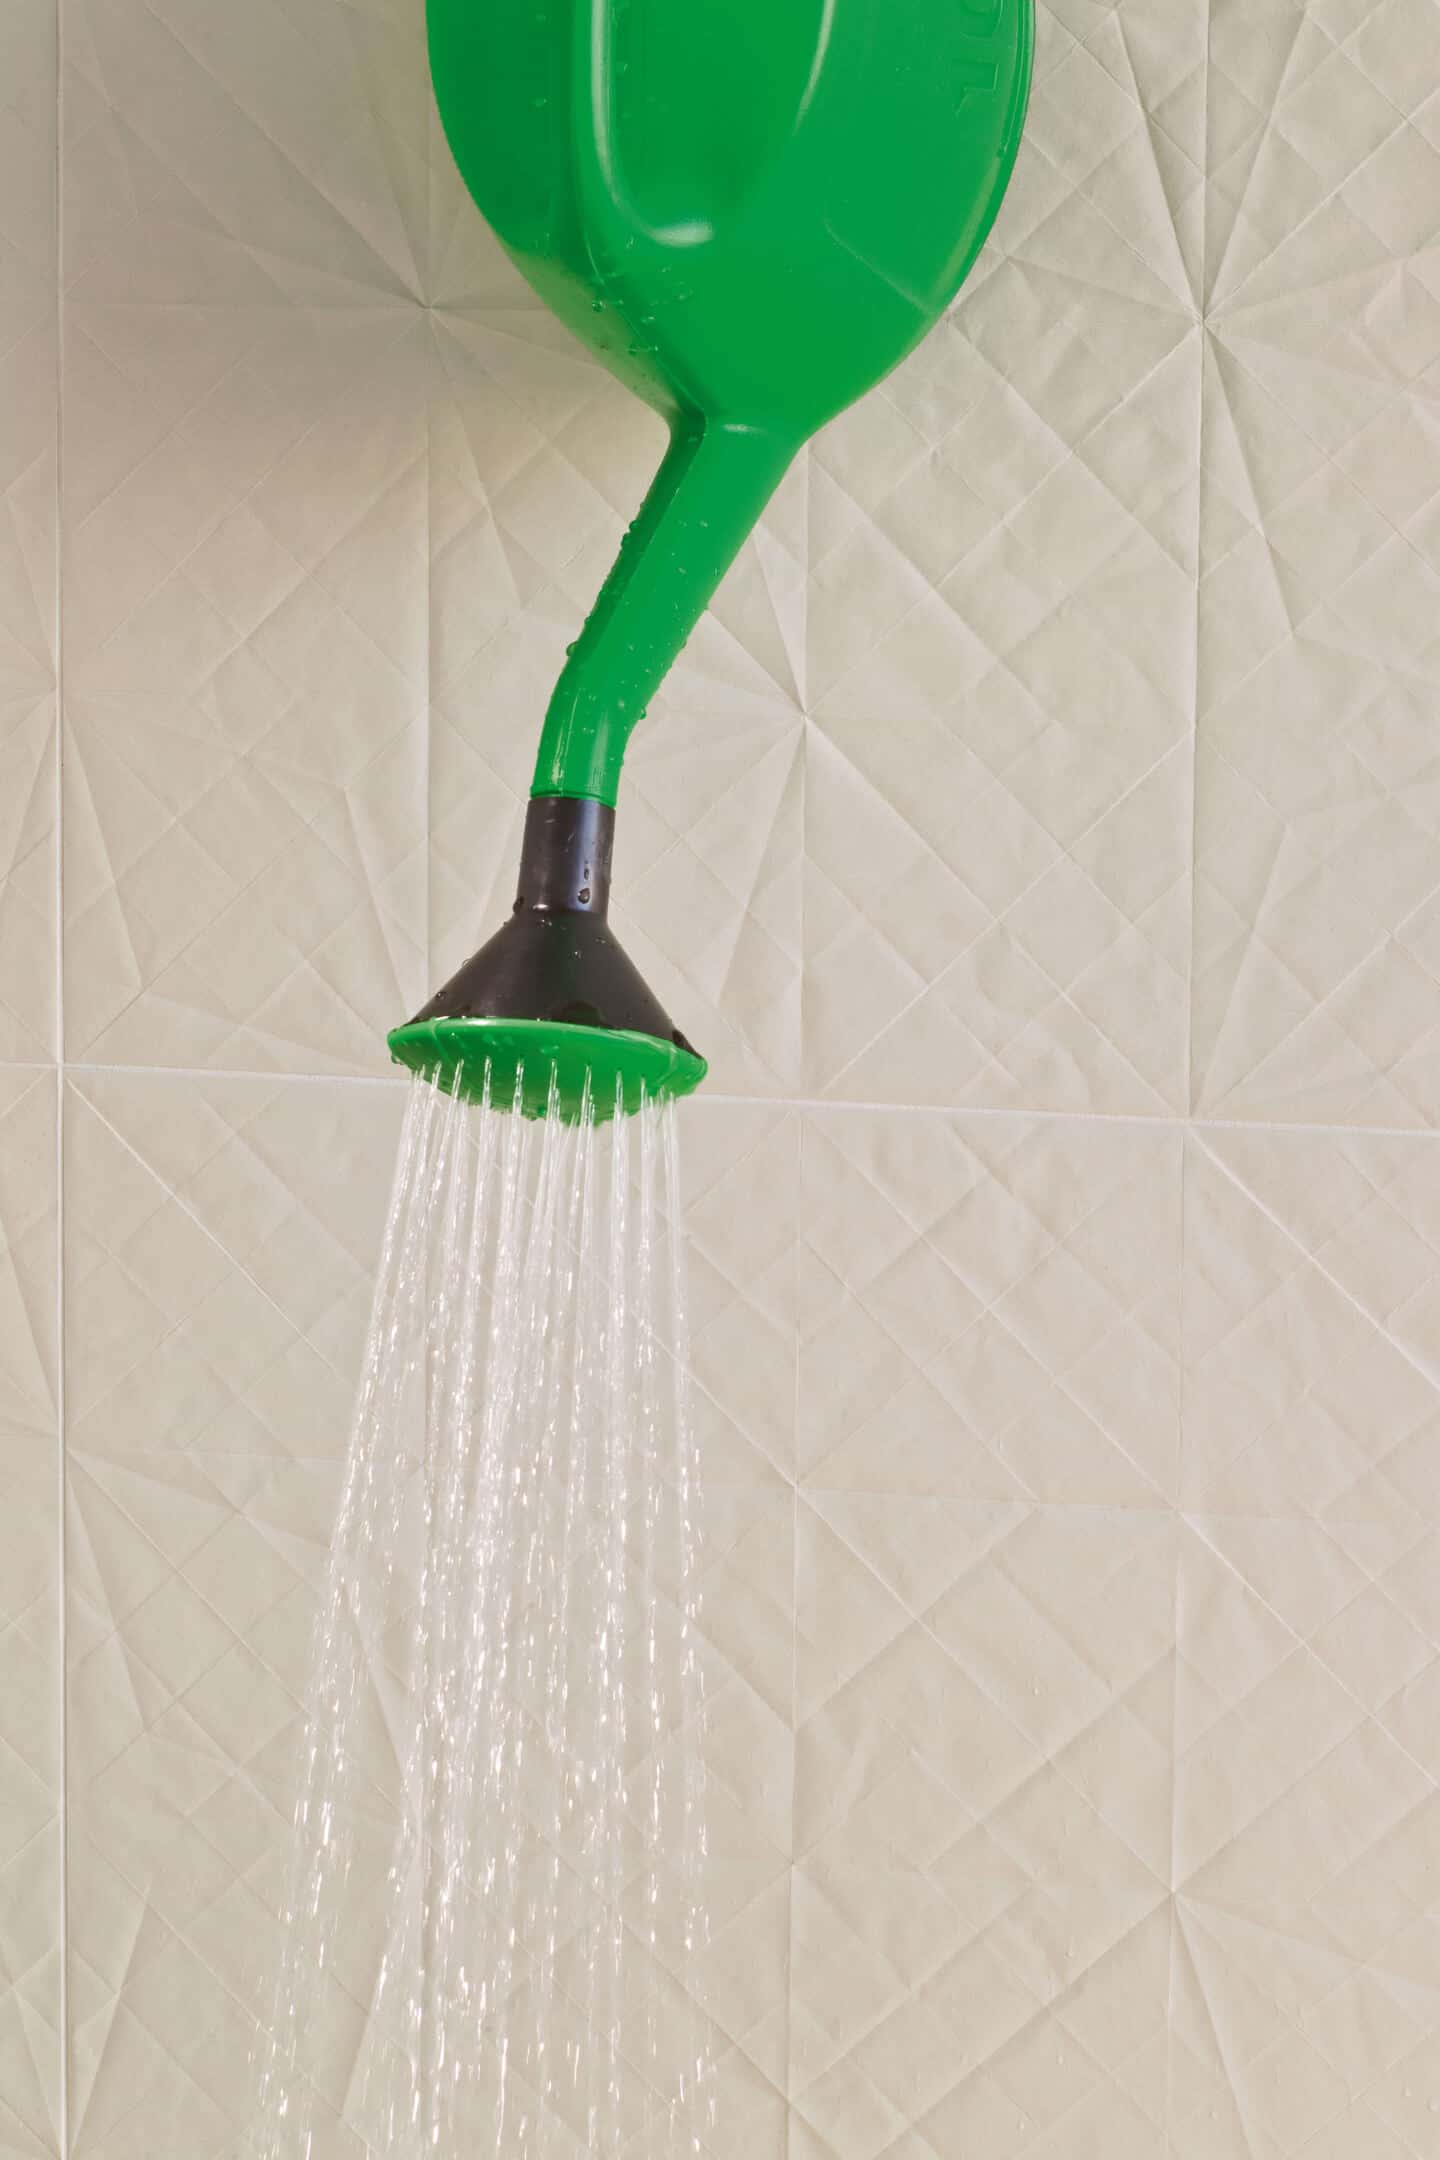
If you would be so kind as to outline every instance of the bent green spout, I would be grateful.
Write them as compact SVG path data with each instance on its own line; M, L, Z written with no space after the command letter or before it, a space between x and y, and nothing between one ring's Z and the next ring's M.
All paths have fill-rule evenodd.
M397 1061L479 1100L572 1116L606 1116L695 1088L707 1069L615 941L607 919L617 789L628 739L802 443L896 365L939 319L982 246L1015 161L1030 80L1033 0L427 0L431 62L440 114L468 189L534 290L607 367L669 423L670 447L554 690L541 736L513 915L390 1044Z
M672 445L553 694L533 791L614 800L627 740L801 444L902 360L944 311L985 240L1016 157L1030 76L1033 0L428 0L431 61L439 108L460 169L477 203L535 290L602 361L670 423Z
M614 804L627 741L795 455L795 441L761 428L683 413L676 416L669 449L551 697L532 786L534 794L584 794Z

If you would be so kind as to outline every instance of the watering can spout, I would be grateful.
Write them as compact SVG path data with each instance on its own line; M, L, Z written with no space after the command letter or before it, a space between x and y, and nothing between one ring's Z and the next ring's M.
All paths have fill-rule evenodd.
M765 428L686 415L675 422L669 449L559 679L549 706L534 777L533 795L590 797L614 806L627 741L796 454L797 444Z

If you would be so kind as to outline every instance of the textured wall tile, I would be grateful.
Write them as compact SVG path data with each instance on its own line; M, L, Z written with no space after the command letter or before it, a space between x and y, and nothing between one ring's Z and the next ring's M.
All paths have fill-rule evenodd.
M1436 848L1433 625L1440 600L1440 451L1430 387L1440 358L1440 309L1430 268L1440 227L1440 150L1433 125L1435 9L1401 4L1315 10L1273 0L1262 10L1217 14L1211 78L1208 222L1211 339L1206 361L1195 944L1194 1089L1202 1107L1246 1117L1428 1126L1440 1111L1440 992L1435 984L1440 887Z
M67 1107L66 1279L68 1330L72 2135L75 2154L228 2153L246 2118L252 2010L272 1985L300 1694L403 1097L399 1090L108 1075L72 1089Z
M1436 1148L1426 1140L1230 1132L1191 1141L1186 1165L1186 1521L1179 1568L1175 1852L1178 1935L1172 2057L1180 2148L1228 2156L1315 2151L1332 2159L1430 2150L1440 2097L1434 1992L1436 1780L1440 1768L1434 1462L1440 1386L1433 1318L1440 1263L1435 1247Z
M1436 1181L1431 1149L1421 1142L1211 1132L1192 1155L1186 1193L1186 1376L1183 1480L1187 1505L1205 1513L1325 1522L1356 1565L1368 1570L1409 1545L1434 1511L1434 1486L1426 1466L1436 1428L1436 1283L1429 1196Z
M59 2150L61 1705L58 1511L55 1089L53 1078L0 1073L0 2154L34 2160Z
M811 1091L874 1100L1148 1111L1183 1102L1188 909L1189 741L1193 712L1195 466L1200 357L1193 288L1205 10L1189 5L1150 23L1148 9L1044 11L1031 124L994 241L951 316L887 385L824 433L814 457L809 506L807 692L817 731L806 796L806 1077Z
M246 20L197 0L151 10L131 0L65 0L67 76L65 425L67 1046L71 1056L129 1063L351 1070L383 1063L383 1028L416 1002L425 975L424 792L427 665L425 395L428 335L417 309L425 233L423 45L415 10L369 19L328 1L292 24L278 8Z
M56 519L56 25L54 0L16 0L0 29L0 1059L32 1060L53 1054L56 968L54 789L54 636Z
M1140 2122L1154 2140L1164 2117L1155 2053L1163 2047L1171 1819L1175 1536L1169 1516L1143 1511L949 1508L942 1533L880 1497L815 1492L801 1516L792 2098L837 2154L877 2151L911 2128L939 2152L1023 2147L1064 2120L1077 2141L1082 2121ZM1134 2022L1118 2020L1106 1998L1133 1999Z
M794 1298L800 1125L793 1113L701 1102L685 1118L683 1130L689 1300L694 1380L693 1405L705 1486L701 1628L708 1651L710 1844L718 1869L717 1932L704 1964L705 2002L731 2049L721 2060L718 2148L778 2157L786 2152L785 2100L789 2043L795 1638L793 1612L794 1500L785 1472L793 1428L797 1352Z
M686 1114L684 1128L688 1244L686 1258L697 1411L710 1421L706 1460L722 1482L759 1485L788 1476L793 1466L797 1371L797 1296L800 1183L800 1120L793 1112L721 1104L701 1098Z
M1156 1507L1176 1496L1178 1467L1179 1146L1175 1133L1136 1125L872 1112L817 1113L806 1121L802 1209L800 1458L803 1477L823 1487L914 1496L918 1516L942 1503Z
M819 2153L1153 2151L1164 2129L1177 1533L1170 1507L1178 1466L1179 1140L1141 1127L857 1111L813 1114L804 1125L801 1270L803 1487L797 1556L797 1729L792 2100Z

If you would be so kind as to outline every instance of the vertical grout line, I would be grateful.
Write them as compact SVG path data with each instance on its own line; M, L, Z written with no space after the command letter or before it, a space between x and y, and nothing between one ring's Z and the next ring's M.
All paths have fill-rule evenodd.
M1182 1668L1180 1649L1186 1489L1186 1320L1187 1196L1190 1150L1188 1134L1182 1126L1177 1136L1179 1180L1176 1375L1176 1451L1172 1559L1172 1582L1169 1848L1167 1871L1168 1936L1166 1982L1163 2135L1166 2160L1176 2153L1174 2114L1174 2083L1176 2016L1179 1971L1178 1854L1180 1695Z
M433 797L433 685L435 636L434 551L434 478L432 408L435 368L438 363L438 347L433 325L427 310L424 377L425 482L426 622L422 756L421 842L423 850L422 884L424 917L422 930L423 972L418 994L421 1002L430 996L434 978L432 805ZM406 1018L412 1009L407 990Z
M56 1145L56 1343L57 1614L59 1762L58 1816L59 1906L59 1969L58 1992L59 2044L58 2134L59 2160L69 2160L69 1801L67 1453L65 1383L65 1320L64 1067L57 1061L55 1093Z
M425 145L426 162L425 223L421 259L421 291L426 334L424 364L426 637L425 648L422 827L424 855L422 886L424 898L423 952L424 968L419 994L422 1001L430 996L434 979L432 803L433 793L433 690L435 639L433 404L442 365L434 316L435 188L437 145L437 120L427 63L424 67L426 104Z
M810 1037L807 1033L807 975L810 971L810 949L805 941L805 902L810 875L810 757L814 732L810 715L810 567L812 563L812 500L814 496L814 438L801 449L801 569L801 649L799 653L799 692L801 696L801 800L799 804L799 893L797 897L797 1038L797 1060L793 1069L799 1095L789 1110L798 1134L794 1141L794 1239L789 1253L794 1280L790 1286L790 1311L794 1317L794 1368L790 1398L790 1849L786 1885L786 2160L794 2160L794 1860L799 1840L799 1642L801 1615L801 1338L799 1331L799 1243L805 1212L805 1111L801 1106L810 1075Z
M1200 151L1201 157L1196 308L1197 322L1197 371L1195 417L1196 469L1195 473L1194 580L1190 770L1188 890L1188 956L1183 1091L1185 1117L1196 1115L1195 1048L1195 994L1198 876L1199 729L1202 682L1202 617L1205 468L1204 456L1207 352L1209 121L1211 0L1200 0L1204 10Z
M1187 1121L1197 1114L1195 1003L1198 895L1199 787L1199 734L1202 681L1202 618L1204 505L1205 493L1204 455L1207 349L1207 333L1203 310L1197 326L1196 434L1194 592L1190 749L1187 883L1188 915L1186 1006L1182 1084L1183 1115ZM1200 245L1202 265L1206 247L1202 214Z
M786 2160L793 2160L795 2140L795 1926L799 1756L798 1621L800 1589L800 1518L799 1491L802 1394L802 1348L798 1318L799 1241L804 1219L806 1115L798 1104L791 1111L797 1124L796 1234L792 1249L791 1313L795 1316L791 1450L791 1530L790 1809L786 1928L784 2148ZM809 614L811 593L813 462L813 440L803 450L801 627L799 686L801 706L799 832L797 1035L796 1079L803 1098L809 1074L807 1019L807 898L809 851L809 769L812 747L812 724L809 707Z
M796 1317L792 1405L791 1590L790 1761L791 1794L787 1907L785 2160L793 2160L795 2133L795 1926L799 1756L798 1619L800 1591L800 1518L799 1491L802 1396L802 1347L798 1323L799 1234L804 1221L806 1114L797 1107L792 1113L797 1119L796 1240L793 1246L791 1308ZM804 1091L809 1071L807 1020L807 895L809 852L809 769L812 747L812 725L809 709L809 628L813 447L805 446L803 529L804 563L801 618L801 673L802 717L800 760L797 1019L798 1023L797 1079Z
M54 27L56 140L52 180L53 191L55 287L54 316L54 516L52 622L54 689L55 1002L53 1043L55 1055L56 1394L58 1749L59 1972L58 1977L58 2160L69 2160L70 2025L68 1592L65 1238L65 1123L64 804L63 472L64 468L64 132L65 126L63 0L55 0Z
M812 743L812 726L809 708L808 646L811 558L812 447L807 444L800 454L803 459L803 485L800 682L799 801L798 828L799 852L797 906L797 1051L795 1071L797 1084L802 1093L807 1087L809 1071L807 1023L807 978L808 974L807 911L809 848L809 771Z
M1189 924L1183 1117L1178 1131L1179 1174L1176 1387L1177 1438L1171 1633L1172 1678L1168 1882L1168 1956L1165 2028L1163 2140L1167 2160L1177 2152L1174 2115L1176 2030L1182 1945L1177 1882L1179 1865L1180 1697L1184 1667L1181 1652L1186 1513L1187 1333L1191 1127L1198 1108L1195 1066L1195 1031L1199 810L1199 736L1202 681L1203 550L1205 523L1205 442L1208 286L1208 194L1210 171L1210 112L1212 0L1201 0L1203 19L1198 240L1195 548L1188 884Z
M799 1494L802 1343L798 1323L798 1276L800 1264L800 1229L804 1219L806 1118L797 1110L796 1237L791 1251L795 1279L791 1288L791 1308L796 1317L792 1384L791 1531L792 1549L791 1592L790 1747L790 1826L787 1883L787 1934L785 1992L785 2154L792 2160L795 2122L795 1922L798 1815L799 1709L798 1671L800 1574L800 1498Z

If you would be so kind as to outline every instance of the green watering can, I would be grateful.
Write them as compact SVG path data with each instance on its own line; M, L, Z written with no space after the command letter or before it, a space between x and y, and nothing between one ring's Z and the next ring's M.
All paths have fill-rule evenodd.
M607 927L615 800L627 740L801 445L895 366L941 317L983 244L1015 164L1030 81L1034 0L428 0L431 69L442 118L465 183L518 267L556 315L671 427L670 448L555 687L540 742L514 915L419 1016L389 1037L395 1057L452 1089L532 1112L605 1115L696 1086L706 1066L666 1017Z

